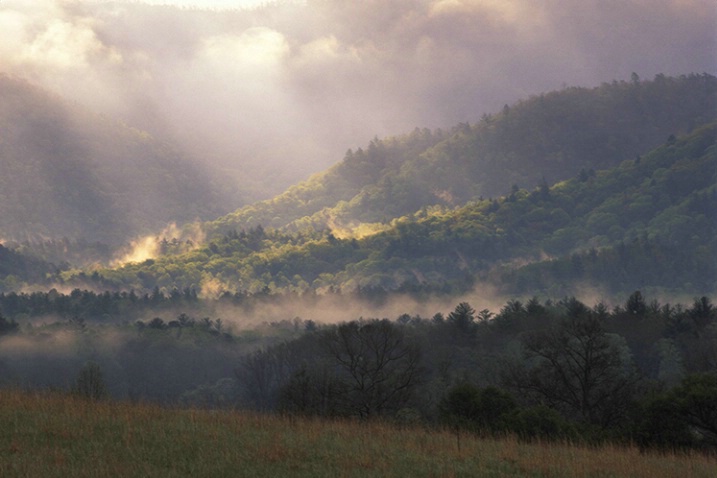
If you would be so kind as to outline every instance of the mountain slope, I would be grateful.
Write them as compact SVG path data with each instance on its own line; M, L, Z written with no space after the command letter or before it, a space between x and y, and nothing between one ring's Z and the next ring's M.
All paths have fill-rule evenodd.
M644 156L622 162L618 167L596 172L586 172L548 188L547 183L531 191L517 189L501 199L477 201L458 209L434 208L395 220L385 231L359 239L340 239L329 233L289 233L259 228L226 234L190 252L99 272L104 285L142 290L154 288L202 288L205 292L282 290L365 289L461 291L471 287L475 279L491 279L490 272L494 267L544 261L547 255L562 256L588 250L595 254L617 249L640 239L645 245L658 244L640 259L651 262L650 275L639 275L639 287L661 287L693 293L706 293L714 289L717 227L713 211L717 209L717 125L710 124L681 139L674 139ZM608 275L592 278L607 285L621 278ZM690 264L700 263L704 266L692 268Z
M595 88L570 88L521 101L497 114L486 116L476 125L461 124L447 132L417 129L409 135L372 141L366 150L349 151L341 163L273 199L245 207L208 225L208 230L223 232L260 225L291 230L316 229L350 230L363 223L385 223L428 206L437 205L455 207L472 200L505 194L514 185L529 188L544 182L548 184L575 176L580 172L611 167L659 145L671 134L685 133L700 125L717 119L717 78L704 74L673 78L659 75L652 81L615 82Z
M155 141L145 133L94 115L65 102L26 82L0 74L0 169L0 235L5 238L17 239L55 237L81 238L117 244L138 234L146 234L163 228L170 222L186 222L201 218L208 218L221 213L221 199L212 186L211 178L170 147Z

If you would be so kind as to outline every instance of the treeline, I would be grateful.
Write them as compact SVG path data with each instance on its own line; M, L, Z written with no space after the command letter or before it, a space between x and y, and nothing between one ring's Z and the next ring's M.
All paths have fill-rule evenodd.
M544 293L553 297L578 293L572 285L597 287L618 295L637 289L704 295L713 291L717 272L717 221L712 213L717 207L717 149L717 126L703 123L714 116L717 91L717 80L707 74L678 78L657 78L653 81L618 82L593 89L570 89L526 100L472 126L463 124L448 132L417 130L406 136L374 141L364 150L349 153L342 164L268 202L253 205L206 226L208 241L200 245L169 237L157 241L158 258L117 268L88 266L88 262L108 263L108 250L100 244L66 240L17 243L11 250L35 262L30 268L11 260L0 272L0 291L18 290L34 285L148 293L157 287L165 294L189 288L207 296L225 292L255 294L264 291L297 293L360 290L464 292L480 281L492 282L508 295ZM496 198L479 192L489 162L512 182ZM537 175L551 163L561 171L563 181L550 185L551 175L533 176L530 183L513 177L516 173ZM635 151L643 143L657 149ZM564 125L567 117L575 118L575 124ZM85 264L84 272L70 268ZM523 156L533 158L520 166ZM531 157L539 149L546 155Z
M291 188L275 198L245 207L207 224L209 231L222 233L232 229L247 229L258 226L295 230L347 227L357 223L386 223L431 206L460 207L471 201L508 194L513 185L528 189L543 182L552 184L586 172L611 168L657 147L671 135L681 136L717 119L717 78L707 74L692 74L679 77L656 76L653 80L616 81L593 88L572 87L525 99L483 118L475 124L460 124L446 131L418 129L407 135L372 140L367 147L348 151L343 161L327 171Z
M717 166L717 127L712 123L683 138L673 138L649 154L624 161L620 166L604 171L583 171L572 179L550 186L544 181L531 190L517 188L502 198L478 200L460 208L424 208L364 236L341 235L338 231L306 229L297 233L258 226L238 231L233 229L190 251L113 269L98 269L95 283L102 289L127 290L218 289L230 292L290 291L301 293L334 289L437 290L456 294L470 289L478 281L488 281L503 288L508 295L543 292L550 296L575 295L574 285L598 287L619 296L637 288L703 295L712 291L717 274L717 222L712 213L717 207L717 188L713 172ZM68 275L68 283L85 284L86 277ZM515 262L532 264L517 268Z
M310 330L300 338L257 351L241 360L236 372L239 403L258 410L326 417L382 418L407 423L430 423L447 425L463 431L485 434L515 433L525 438L623 441L667 449L691 447L715 449L717 442L717 310L706 296L696 300L689 308L648 301L637 291L623 304L610 310L601 303L591 308L574 298L557 301L509 301L496 315L485 309L478 312L463 302L445 317L440 313L429 319L404 315L395 320L360 320Z
M196 291L191 289L178 290L174 289L167 295L157 288L150 293L138 294L133 291L125 292L113 292L107 291L100 293L86 290L74 289L68 294L59 293L56 289L45 292L17 293L17 292L0 293L0 310L6 317L24 319L49 317L55 319L70 319L75 318L83 320L113 322L119 320L129 321L136 320L150 312L158 312L179 307L188 310L199 301Z
M273 320L250 329L238 327L240 313L209 316L192 312L192 292L169 298L160 293L138 297L108 295L120 302L130 300L148 313L103 320L90 320L82 313L64 319L33 320L22 312L10 315L6 294L0 297L0 383L5 386L73 388L90 374L110 397L197 407L224 407L313 416L392 420L409 425L453 426L457 433L517 434L525 438L630 441L645 447L714 449L717 445L717 309L708 297L697 298L689 306L657 302L636 291L614 308L599 302L591 307L573 297L557 300L509 300L497 313L462 302L451 311L427 317L405 314L391 319L361 319L328 325L292 316L290 305ZM105 300L109 296L78 292L66 299L79 304ZM224 303L261 300L226 294ZM32 296L18 296L29 303Z

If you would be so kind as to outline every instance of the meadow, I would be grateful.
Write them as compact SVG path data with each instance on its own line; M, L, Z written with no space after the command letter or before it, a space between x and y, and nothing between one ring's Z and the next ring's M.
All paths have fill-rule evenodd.
M492 439L454 432L377 422L333 421L254 414L245 412L175 409L146 404L106 401L89 401L58 392L0 391L0 477L148 477L254 477L258 476L285 477L552 477L713 477L717 469L717 457L698 454L642 453L635 447L610 446L588 447L565 443L525 443L512 437Z

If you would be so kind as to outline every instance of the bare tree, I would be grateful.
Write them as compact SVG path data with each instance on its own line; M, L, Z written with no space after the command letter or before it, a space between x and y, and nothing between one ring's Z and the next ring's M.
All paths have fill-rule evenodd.
M78 396L92 400L100 400L107 397L107 392L100 366L94 362L87 362L80 371L73 387L73 393Z
M235 371L236 377L242 388L242 394L246 403L254 409L264 411L276 409L278 392L280 388L290 377L301 361L296 356L296 349L289 344L279 344L272 347L258 351L243 358Z
M414 345L409 343L401 329L387 320L351 321L326 331L323 337L323 343L327 352L336 365L339 377L348 387L344 398L347 407L355 414L364 419L397 411L407 405L421 376L420 357L419 349Z
M606 426L618 419L625 412L638 377L631 364L628 348L621 337L605 332L600 321L589 313L563 321L558 327L529 334L522 341L524 363L513 369L510 380L516 389L585 422L597 425Z

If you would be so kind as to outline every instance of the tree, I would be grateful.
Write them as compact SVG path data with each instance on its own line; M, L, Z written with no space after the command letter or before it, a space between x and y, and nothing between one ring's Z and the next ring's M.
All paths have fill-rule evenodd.
M475 311L467 302L462 302L456 306L453 312L450 313L447 318L448 322L453 323L457 328L463 332L469 332L474 324L475 316Z
M680 385L671 390L648 397L640 402L635 415L633 434L640 447L656 447L664 449L689 448L697 446L713 448L717 446L717 376L713 374L694 374L685 378Z
M347 391L347 385L339 380L335 375L331 374L329 368L320 364L315 364L310 367L305 365L295 372L284 386L279 390L279 410L286 413L314 416L332 417L349 415L350 411L345 408L345 402L342 398L346 396Z
M626 312L630 315L634 317L641 318L646 314L647 310L647 304L645 300L640 291L634 291L629 297L626 303L625 308Z
M702 439L713 446L717 445L717 375L705 373L692 375L685 378L680 386L673 390L672 398L677 405L680 414L694 432L698 433Z
M385 319L384 320L352 321L327 330L323 335L323 345L329 357L338 368L338 378L345 386L346 392L341 399L351 413L364 419L396 412L408 404L416 387L421 379L420 352L417 346L409 343L402 329Z
M107 394L106 388L100 367L96 362L87 362L80 371L73 389L73 393L78 396L92 400L100 400L106 398Z
M526 364L513 368L509 379L512 385L522 392L532 395L538 400L590 424L605 426L612 424L625 414L635 385L638 379L636 372L632 368L627 346L621 337L606 333L600 321L590 315L569 318L550 330L530 333L521 341Z
M513 424L513 417L519 409L515 400L508 392L492 386L482 389L468 383L463 383L452 387L439 403L439 411L443 421L457 428L483 433L500 433L509 430Z
M712 322L714 321L717 316L717 311L708 297L704 296L695 300L692 307L687 312L689 317L693 322L697 330L701 331L703 329Z
M0 336L13 333L17 331L19 327L17 322L13 320L8 320L0 314Z
M447 317L447 322L452 325L453 329L454 340L460 345L468 345L471 340L475 335L476 330L475 317L475 311L467 302L461 302Z
M242 388L245 401L257 410L265 411L275 409L281 387L287 382L298 366L300 359L297 355L297 349L301 348L301 343L294 342L279 344L273 347L263 349L242 358L241 362L235 370L235 375Z

